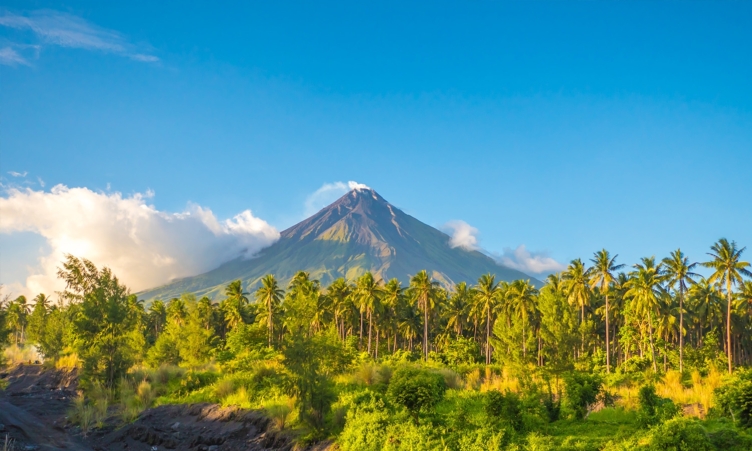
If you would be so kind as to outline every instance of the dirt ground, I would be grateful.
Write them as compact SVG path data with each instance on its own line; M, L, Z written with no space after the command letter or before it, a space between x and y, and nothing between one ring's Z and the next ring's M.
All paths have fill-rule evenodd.
M175 450L198 451L293 450L293 442L284 434L271 430L269 420L259 412L223 407L211 404L175 405L157 407L144 411L135 422L122 426L115 417L102 430L94 430L84 437L78 427L68 424L67 415L77 391L77 376L75 371L45 370L41 365L20 365L0 374L7 382L7 388L0 392L0 447L6 435L13 440L17 451L50 450L101 451L142 450L146 451ZM323 444L311 449L322 451L329 447Z

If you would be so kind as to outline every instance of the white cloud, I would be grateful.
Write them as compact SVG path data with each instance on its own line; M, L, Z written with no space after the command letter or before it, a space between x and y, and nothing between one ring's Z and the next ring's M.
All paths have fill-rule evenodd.
M348 192L355 190L359 191L363 189L370 189L367 185L352 181L346 183L340 181L331 183L325 183L313 193L306 198L304 216L308 217L316 213L336 200Z
M116 31L96 26L79 17L61 12L49 10L39 10L24 16L6 12L0 16L0 25L18 30L31 30L41 44L103 52L124 56L138 61L151 62L158 62L159 58L140 51L121 34ZM13 44L17 47L30 47L23 44ZM13 48L7 47L14 53Z
M454 220L446 223L442 228L451 234L449 244L452 248L460 247L469 250L478 250L478 229L460 220Z
M515 249L505 248L502 256L495 256L497 261L503 265L530 274L539 274L559 272L565 269L565 265L562 264L550 257L544 252L531 252L527 250L524 244Z
M9 174L14 177L27 177L25 176L29 173L26 171L22 172L22 173L14 171L8 171L8 175Z
M16 52L12 47L6 46L0 50L0 64L9 66L26 65L31 65L28 61Z
M55 271L66 253L89 259L99 266L109 266L134 292L167 283L171 279L203 273L237 256L250 256L277 240L280 232L247 210L228 220L219 221L210 210L197 205L191 205L182 213L162 212L145 202L154 193L138 194L126 197L118 193L95 192L86 188L70 188L58 184L48 192L28 189L9 189L6 197L0 197L0 233L29 232L37 233L46 239L52 251L40 258L37 267L23 283L25 294L51 293L62 288ZM9 288L18 289L19 281L4 281Z

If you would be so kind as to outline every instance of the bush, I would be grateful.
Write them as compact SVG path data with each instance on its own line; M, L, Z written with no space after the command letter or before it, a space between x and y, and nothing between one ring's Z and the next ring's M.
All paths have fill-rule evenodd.
M495 390L485 393L485 412L487 417L494 420L501 421L511 426L514 430L519 432L522 428L521 401L517 395L508 391L504 394Z
M219 374L210 372L202 372L188 371L182 379L180 380L178 392L179 395L185 395L191 392L212 384L216 382Z
M650 444L649 449L657 451L712 451L715 449L709 439L708 435L702 426L697 421L681 417L676 417L656 427L652 431L650 435Z
M405 407L412 416L416 423L418 420L418 415L420 411L430 409L443 399L444 394L446 390L446 384L442 375L425 370L416 368L404 367L397 370L392 377L388 389L387 393L389 397L394 403Z
M588 406L596 402L597 398L602 386L602 382L599 376L592 374L573 372L564 377L565 387L565 392L567 405L576 419L583 419L587 412Z
M350 404L346 417L344 430L337 441L343 451L383 451L386 439L386 430L390 422L391 416L382 397L370 391L366 391L354 397Z
M752 427L752 369L750 370L741 370L732 378L727 381L715 391L715 397L718 405L718 409L722 414L731 416L735 423L747 428Z
M716 449L726 451L747 451L752 449L752 438L739 432L737 429L730 427L725 427L709 433L709 440Z
M646 426L656 424L672 418L679 412L679 408L669 399L659 397L656 393L654 385L646 385L641 387L638 393L638 411L639 415L638 420L641 425Z

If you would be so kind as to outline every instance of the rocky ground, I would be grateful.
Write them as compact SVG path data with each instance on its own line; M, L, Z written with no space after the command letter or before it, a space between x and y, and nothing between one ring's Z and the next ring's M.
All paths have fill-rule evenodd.
M40 365L20 365L0 374L7 384L5 390L0 391L0 449L6 436L12 441L16 451L53 450L107 451L134 450L154 451L165 450L214 451L269 450L292 450L294 445L290 437L270 429L270 421L259 412L206 404L160 406L143 412L135 422L125 425L120 424L115 414L102 429L92 431L85 438L78 427L68 423L67 416L77 389L77 375L75 371L45 369ZM326 445L315 447L323 450Z

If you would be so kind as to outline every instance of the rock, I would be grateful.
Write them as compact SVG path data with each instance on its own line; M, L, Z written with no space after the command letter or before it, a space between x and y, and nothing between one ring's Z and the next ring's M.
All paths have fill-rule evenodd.
M177 430L180 426L180 422L175 422L171 427L172 430Z
M218 451L219 448L218 445L212 445L208 447L208 451Z
M0 424L0 432L6 431L5 430L5 425L1 423Z
M23 449L25 451L35 451L39 449L37 446L33 445L25 445Z
M158 447L157 446L153 446L149 449L152 451L158 451Z

